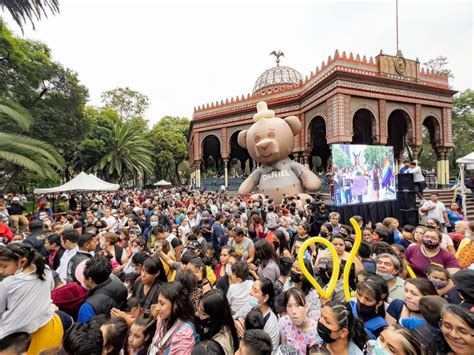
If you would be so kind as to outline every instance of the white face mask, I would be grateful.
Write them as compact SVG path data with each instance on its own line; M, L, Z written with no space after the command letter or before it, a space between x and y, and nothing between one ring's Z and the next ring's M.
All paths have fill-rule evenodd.
M226 264L225 271L226 275L230 276L232 273L232 265L228 264Z

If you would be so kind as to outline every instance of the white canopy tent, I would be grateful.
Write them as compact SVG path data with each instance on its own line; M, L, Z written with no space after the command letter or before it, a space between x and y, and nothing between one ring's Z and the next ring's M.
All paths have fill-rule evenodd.
M460 168L460 179L462 202L462 206L464 215L466 215L467 211L466 206L466 196L465 177L465 173L464 175L465 170L474 170L474 152L472 152L467 155L463 157L456 160Z
M63 192L72 191L116 191L121 187L117 184L112 184L104 181L94 176L89 175L84 172L82 172L66 183L60 186L49 188L44 188L34 189L34 194L42 194Z
M164 180L160 180L160 181L154 184L154 186L161 187L167 186L171 186L173 184Z

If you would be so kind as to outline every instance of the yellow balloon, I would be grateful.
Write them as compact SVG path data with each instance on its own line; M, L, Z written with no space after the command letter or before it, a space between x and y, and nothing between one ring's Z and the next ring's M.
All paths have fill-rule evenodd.
M340 263L339 258L335 249L333 245L327 240L321 237L312 237L304 242L301 246L298 253L297 258L300 269L303 273L306 278L313 286L317 291L321 297L325 298L329 298L332 294L336 286L337 282L339 278L340 268ZM316 243L321 243L326 246L329 250L333 260L333 270L331 278L327 286L327 290L324 290L309 272L306 268L304 262L304 254L307 248L311 245Z
M344 268L343 277L343 285L344 293L346 301L348 301L351 299L351 295L349 283L349 279L351 266L358 252L362 239L362 232L360 227L356 221L352 216L350 221L355 231L356 237L355 242L347 260Z

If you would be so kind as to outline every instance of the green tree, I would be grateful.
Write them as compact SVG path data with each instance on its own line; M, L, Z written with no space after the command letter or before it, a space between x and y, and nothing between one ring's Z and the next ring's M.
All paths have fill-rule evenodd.
M53 14L59 13L59 0L0 0L0 8L8 10L15 21L19 25L22 30L25 23L29 21L32 25L34 29L34 20L40 20L42 16L48 17L47 16L48 9Z
M474 151L474 90L468 89L454 97L453 108L453 139L455 147L450 153L449 159L453 171L457 173L459 169L456 160Z
M77 147L84 138L88 129L88 122L83 114L83 109L88 97L87 89L78 81L77 74L53 61L49 48L43 43L15 36L4 24L0 29L0 56L5 58L0 64L0 94L18 103L27 108L33 117L33 121L29 136L46 142L54 146L64 156L67 163L64 173L66 178L73 172L70 162L74 161ZM20 132L13 122L6 122L7 129L12 132Z
M128 87L122 88L119 87L115 89L106 91L102 93L101 98L104 105L118 112L119 115L125 120L129 120L134 117L138 116L143 117L145 112L149 106L149 98L145 95L142 94L137 91L133 90Z
M56 170L61 169L64 165L64 160L52 146L45 142L14 132L12 133L8 132L0 132L0 160L13 168L5 185L3 190L8 191L21 169L27 169L43 177L53 179L57 178ZM29 112L19 105L13 102L5 100L0 100L0 127L3 127L2 122L6 121L15 122L19 129L26 131L32 126L33 119Z
M428 61L423 63L424 66L429 69L440 73L450 78L454 78L454 75L450 69L446 68L448 64L448 58L443 56L438 56L438 57L431 59Z
M336 145L337 146L333 146L332 153L332 159L333 165L337 166L339 169L343 169L346 167L352 167L353 165L350 158L349 157L340 147Z
M179 167L188 158L188 142L187 138L184 134L184 125L173 125L171 121L175 118L170 117L163 121L163 119L153 126L152 130L147 134L147 139L153 143L153 150L155 158L155 180L168 179L175 184L180 184L183 177L188 178L180 173ZM182 122L185 120L189 123L187 119L176 118Z
M188 137L188 134L190 125L190 121L188 118L182 117L164 116L166 117L161 118L159 122L160 126L167 130L172 130L181 132L185 137Z
M152 144L148 141L127 122L123 123L114 123L112 130L112 139L105 155L101 157L95 168L98 170L102 170L114 181L121 180L127 174L153 174Z

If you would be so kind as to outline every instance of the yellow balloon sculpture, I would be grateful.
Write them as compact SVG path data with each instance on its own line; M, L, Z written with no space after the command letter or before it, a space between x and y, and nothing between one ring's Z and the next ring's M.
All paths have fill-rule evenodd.
M323 298L329 298L332 294L336 286L337 282L339 278L340 268L340 264L338 256L336 251L334 247L328 240L321 237L312 237L304 242L300 247L297 257L299 267L303 274L306 278ZM316 243L321 243L328 248L333 259L333 270L331 278L327 286L325 291L308 271L304 263L304 254L309 245L315 244Z
M362 233L361 229L359 225L353 217L351 217L350 222L355 232L356 237L354 242L353 247L346 262L344 269L343 278L343 285L344 293L346 301L349 301L351 297L349 282L349 277L351 266L354 260L357 255L360 245L362 241Z
M305 277L315 288L321 297L326 298L330 298L335 289L339 277L340 269L340 261L334 246L327 240L321 237L313 237L303 243L300 248L297 256L298 264ZM313 243L321 243L327 247L333 259L333 271L329 282L325 291L311 275L306 268L304 264L304 254L309 245L315 244ZM362 239L362 230L353 217L350 221L355 231L356 237L353 247L344 268L343 275L343 288L346 301L349 301L351 297L349 283L350 268L358 252Z

